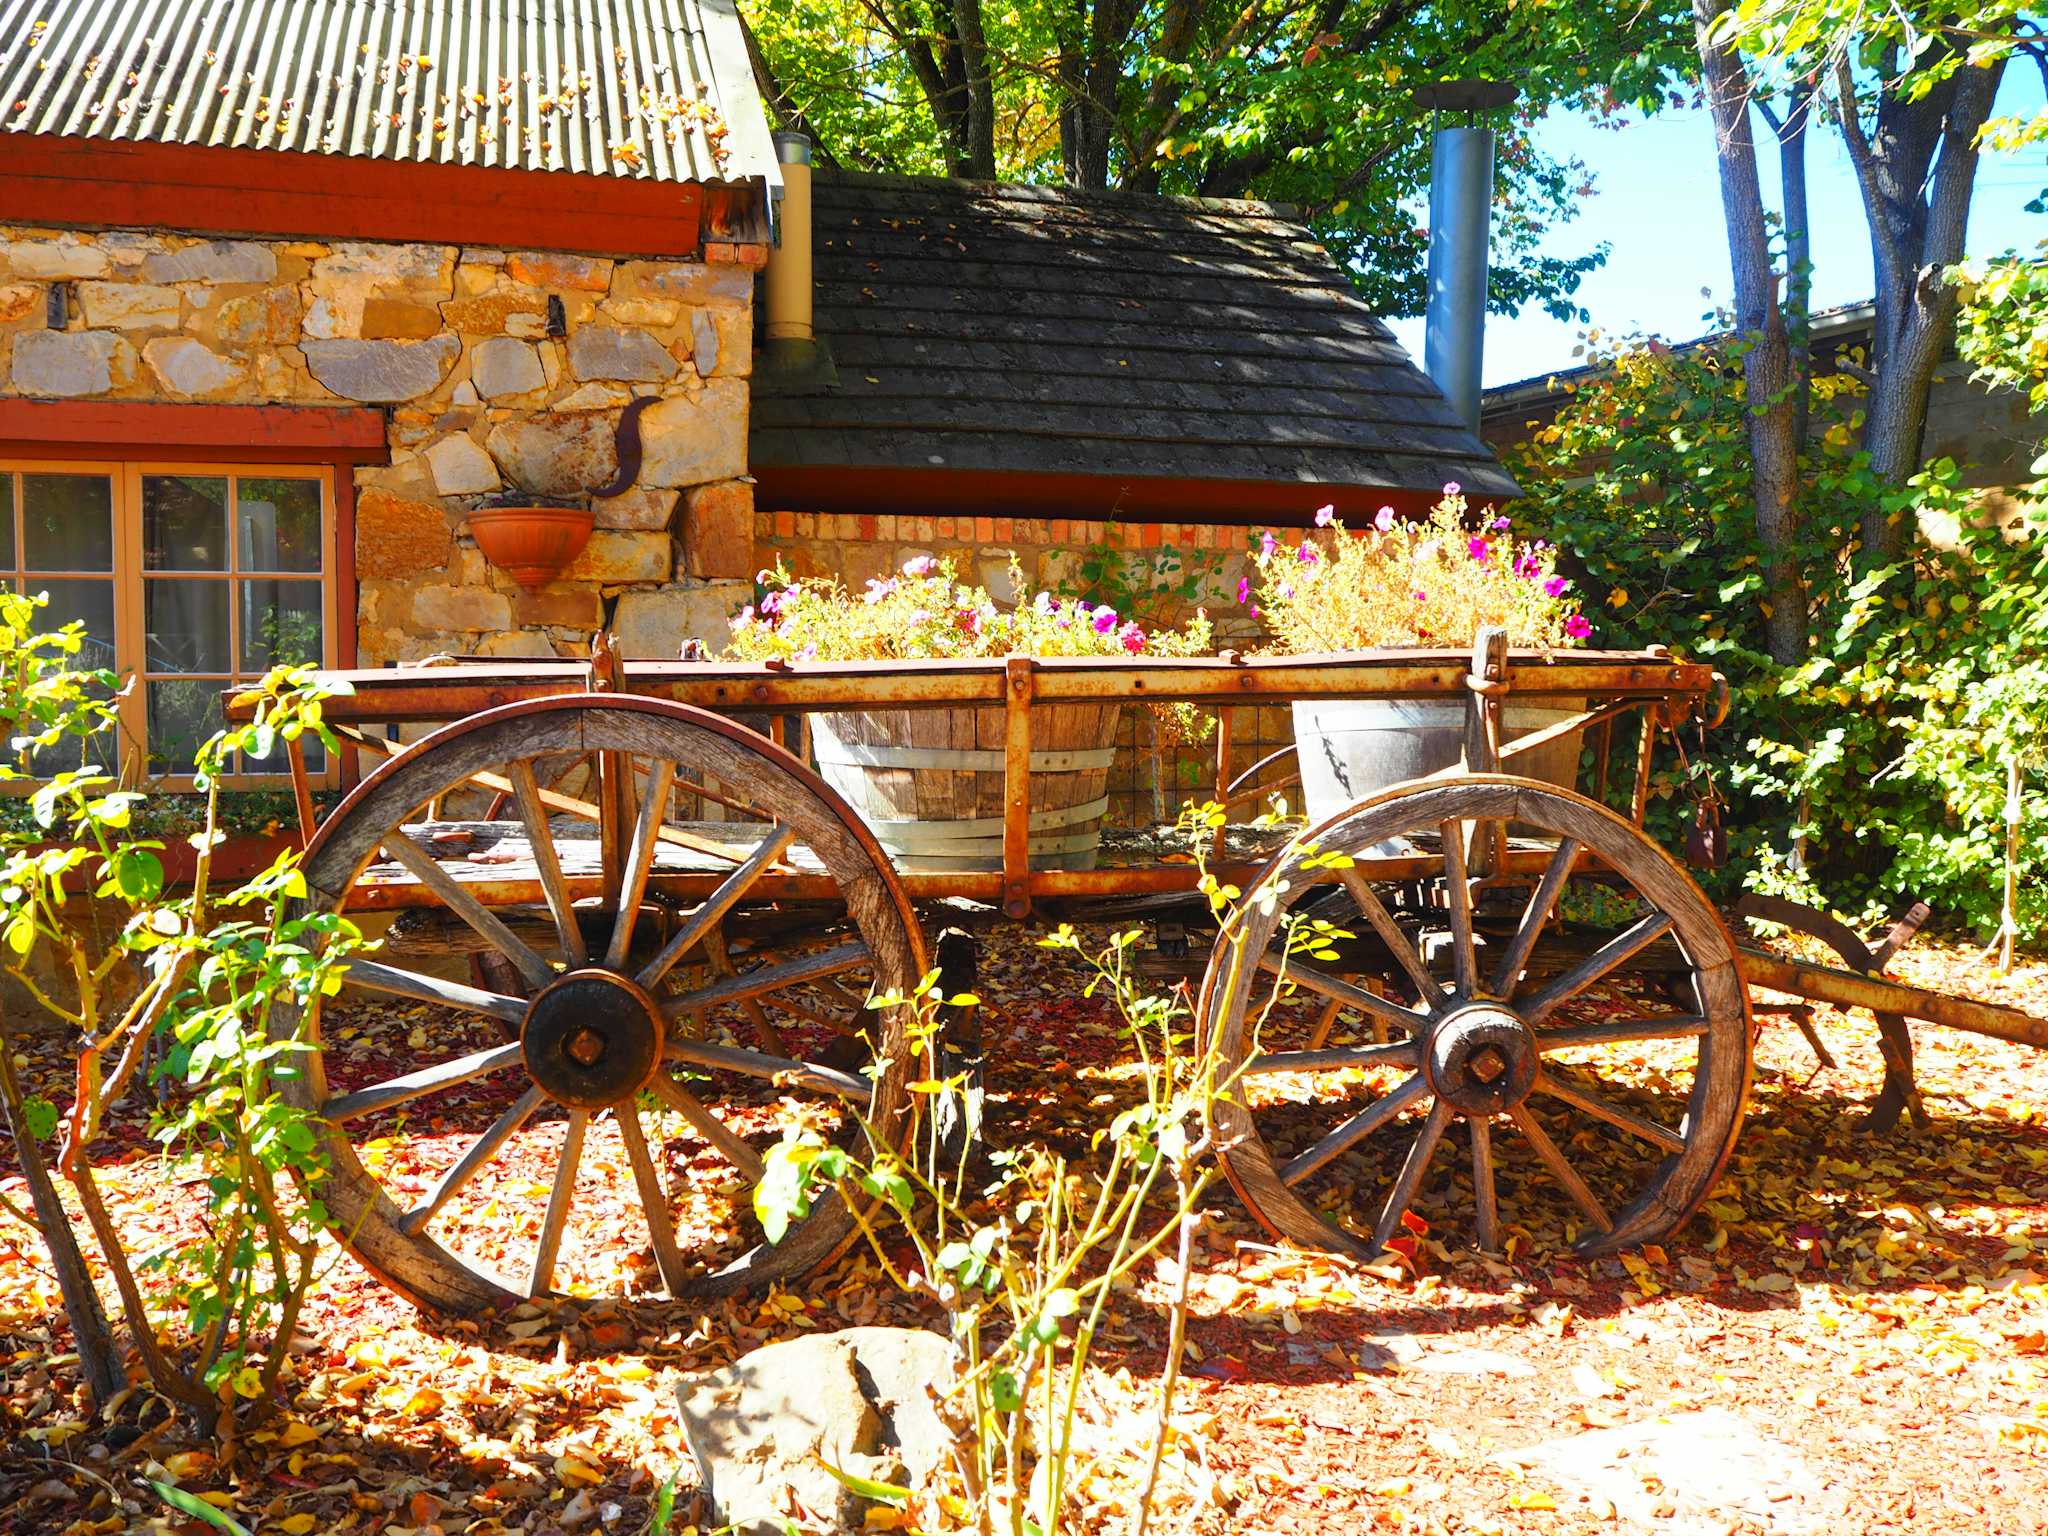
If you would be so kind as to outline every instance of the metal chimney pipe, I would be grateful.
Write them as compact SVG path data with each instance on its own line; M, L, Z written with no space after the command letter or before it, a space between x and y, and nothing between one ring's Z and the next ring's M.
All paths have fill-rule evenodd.
M777 243L771 251L765 274L766 335L769 341L809 343L814 339L812 204L812 143L806 135L793 132L777 132L773 136L783 181Z
M1480 424L1483 339L1487 289L1490 206L1493 194L1494 133L1484 125L1438 126L1433 138L1430 186L1430 224L1427 269L1428 300L1425 328L1425 369L1463 421L1476 432Z

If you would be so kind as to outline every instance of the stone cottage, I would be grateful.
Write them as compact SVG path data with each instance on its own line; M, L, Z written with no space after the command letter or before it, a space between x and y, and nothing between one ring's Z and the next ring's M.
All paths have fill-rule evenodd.
M802 144L772 137L729 0L0 0L0 582L50 592L58 617L84 619L107 664L136 676L123 727L147 771L177 775L210 728L220 689L289 655L370 667L435 655L575 656L609 625L628 655L670 655L688 637L715 645L764 563L864 578L914 550L949 550L1001 581L1012 553L1038 581L1075 583L1094 551L1177 572L1181 598L1228 587L1252 525L1423 499L1452 478L1485 497L1514 488L1305 232L1278 209L819 173L814 202ZM639 396L640 458L630 488L594 502L596 531L557 578L529 590L488 562L468 517L494 493L580 496L615 479L621 410Z

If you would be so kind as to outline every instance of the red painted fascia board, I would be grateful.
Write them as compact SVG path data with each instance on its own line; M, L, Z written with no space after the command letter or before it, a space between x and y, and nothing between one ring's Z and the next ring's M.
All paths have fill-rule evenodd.
M385 412L369 407L192 404L115 401L0 400L0 449L48 454L54 447L88 449L101 456L138 449L153 455L189 450L206 456L299 457L334 463L385 462L389 457Z
M697 256L702 246L706 191L702 185L564 172L416 163L358 157L0 133L8 170L0 179L0 221L92 227L157 228L221 235L486 245L670 258Z
M1383 505L1405 515L1426 513L1438 500L1437 492L1310 483L1095 476L944 469L755 467L757 505L763 510L879 514L1018 516L1132 522L1188 522L1233 525L1311 526L1317 509L1333 504L1339 517L1354 527L1364 526Z

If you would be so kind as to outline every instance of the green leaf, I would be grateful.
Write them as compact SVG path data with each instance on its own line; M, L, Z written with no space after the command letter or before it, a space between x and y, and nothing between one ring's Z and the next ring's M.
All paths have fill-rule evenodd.
M818 1464L843 1486L858 1496L872 1501L900 1507L908 1501L910 1490L848 1472L819 1457L814 1457Z
M1007 1371L995 1371L989 1379L989 1393L991 1406L998 1412L1014 1413L1023 1406L1024 1394L1021 1382L1014 1373Z
M197 1519L233 1536L252 1536L246 1528L210 1503L174 1486L149 1478L149 1484L165 1502L182 1513Z
M668 1536L673 1518L676 1490L680 1468L671 1471L658 1488L654 1499L648 1536Z
M54 1103L39 1095L32 1095L23 1100L22 1108L24 1125L35 1140L47 1140L55 1131L59 1122L59 1113Z

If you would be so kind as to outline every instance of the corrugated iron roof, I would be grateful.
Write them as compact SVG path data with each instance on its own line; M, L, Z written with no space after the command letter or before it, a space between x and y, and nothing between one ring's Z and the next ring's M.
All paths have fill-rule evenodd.
M0 127L16 132L367 157L386 160L583 173L702 183L776 177L774 152L732 0L0 0Z

